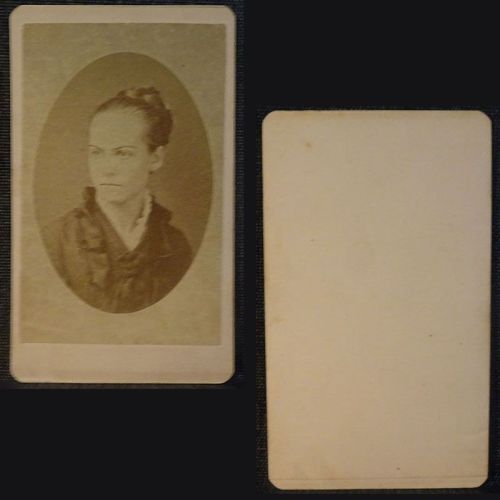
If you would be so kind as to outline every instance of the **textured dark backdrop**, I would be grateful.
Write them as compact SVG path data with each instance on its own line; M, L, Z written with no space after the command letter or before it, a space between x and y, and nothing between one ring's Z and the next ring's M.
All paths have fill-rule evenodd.
M154 493L228 493L233 497L255 492L256 465L259 494L281 494L267 482L264 371L261 181L260 170L260 121L272 109L304 108L483 109L494 118L492 312L492 382L490 478L481 491L485 493L499 493L500 467L498 397L500 390L498 320L499 218L499 152L500 79L497 73L497 15L486 7L454 4L452 9L409 1L396 4L345 2L250 0L228 2L238 14L238 109L236 193L237 205L237 358L238 374L225 390L125 391L33 390L0 391L0 428L2 432L1 457L7 459L2 469L2 489L22 471L23 481L15 480L16 493L35 486L40 495L48 488L53 496L59 490L103 495L110 490L115 497L123 487L145 499ZM2 1L0 11L0 385L14 387L8 376L9 274L9 153L8 44L7 15L20 2ZM257 408L257 456L255 461L255 419ZM146 2L114 2L140 4Z

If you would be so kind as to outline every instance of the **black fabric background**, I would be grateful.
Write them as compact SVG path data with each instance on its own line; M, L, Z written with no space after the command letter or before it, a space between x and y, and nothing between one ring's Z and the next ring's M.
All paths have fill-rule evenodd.
M410 493L499 493L500 467L498 397L500 389L498 320L499 216L500 79L496 71L498 39L495 13L484 6L414 2L346 2L267 0L197 1L190 2L126 1L113 4L230 4L237 16L236 216L236 375L222 386L18 384L9 376L10 204L10 150L8 14L21 2L5 0L0 5L0 458L0 496L10 498L9 488L15 486L16 496L37 493L119 497L123 492L140 497L227 494L231 497L299 493L278 491L267 481L264 348L264 329L260 138L262 117L274 109L479 109L488 113L493 120L494 155L493 174L492 349L490 478L479 490L411 490ZM31 2L35 4L97 4L105 2ZM363 491L308 492L320 494L376 493ZM409 490L394 490L383 493L405 493Z

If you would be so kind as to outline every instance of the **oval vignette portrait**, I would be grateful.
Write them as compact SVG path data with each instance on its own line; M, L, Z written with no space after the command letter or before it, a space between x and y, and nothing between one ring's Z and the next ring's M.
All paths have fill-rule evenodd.
M97 59L79 71L68 83L53 105L42 131L35 162L34 197L36 216L48 256L60 277L77 297L93 307L109 313L130 313L142 310L165 298L181 280L189 268L201 243L209 215L212 191L211 159L206 132L200 115L188 91L169 69L150 57L135 53L116 53Z

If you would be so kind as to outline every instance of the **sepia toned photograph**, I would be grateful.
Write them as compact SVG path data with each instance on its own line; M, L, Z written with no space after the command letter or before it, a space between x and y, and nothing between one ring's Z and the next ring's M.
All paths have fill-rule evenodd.
M132 53L120 53L103 57L87 66L72 79L54 106L43 130L36 160L35 183L35 206L44 242L50 258L59 275L75 294L91 306L110 313L133 312L155 304L175 287L189 267L203 235L210 206L211 184L210 154L203 123L188 93L167 69L152 58ZM50 192L54 185L63 183L70 190L78 185L80 198L67 212L64 205L71 203L67 197L51 199ZM141 80L154 81L162 88L134 86L115 91L120 85ZM93 105L97 88L111 97ZM114 77L106 87L102 83L109 71ZM178 206L176 214L167 207L172 204ZM54 218L56 211L63 212L61 216ZM75 106L83 111L75 115ZM173 225L178 220L181 227Z
M234 15L227 7L21 6L11 14L13 233L12 373L18 380L125 381L225 381L233 371L233 259ZM128 360L133 360L129 373L123 365L125 349ZM55 366L64 351L64 366Z

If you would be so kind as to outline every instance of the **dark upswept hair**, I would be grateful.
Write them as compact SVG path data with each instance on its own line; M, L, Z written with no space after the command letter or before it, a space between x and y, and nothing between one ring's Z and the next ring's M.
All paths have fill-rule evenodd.
M103 111L115 109L129 109L142 112L147 124L148 130L146 137L150 150L154 151L157 147L162 146L167 144L173 127L172 114L170 110L165 105L158 91L153 87L133 87L133 88L122 90L115 96L98 106L92 117Z

